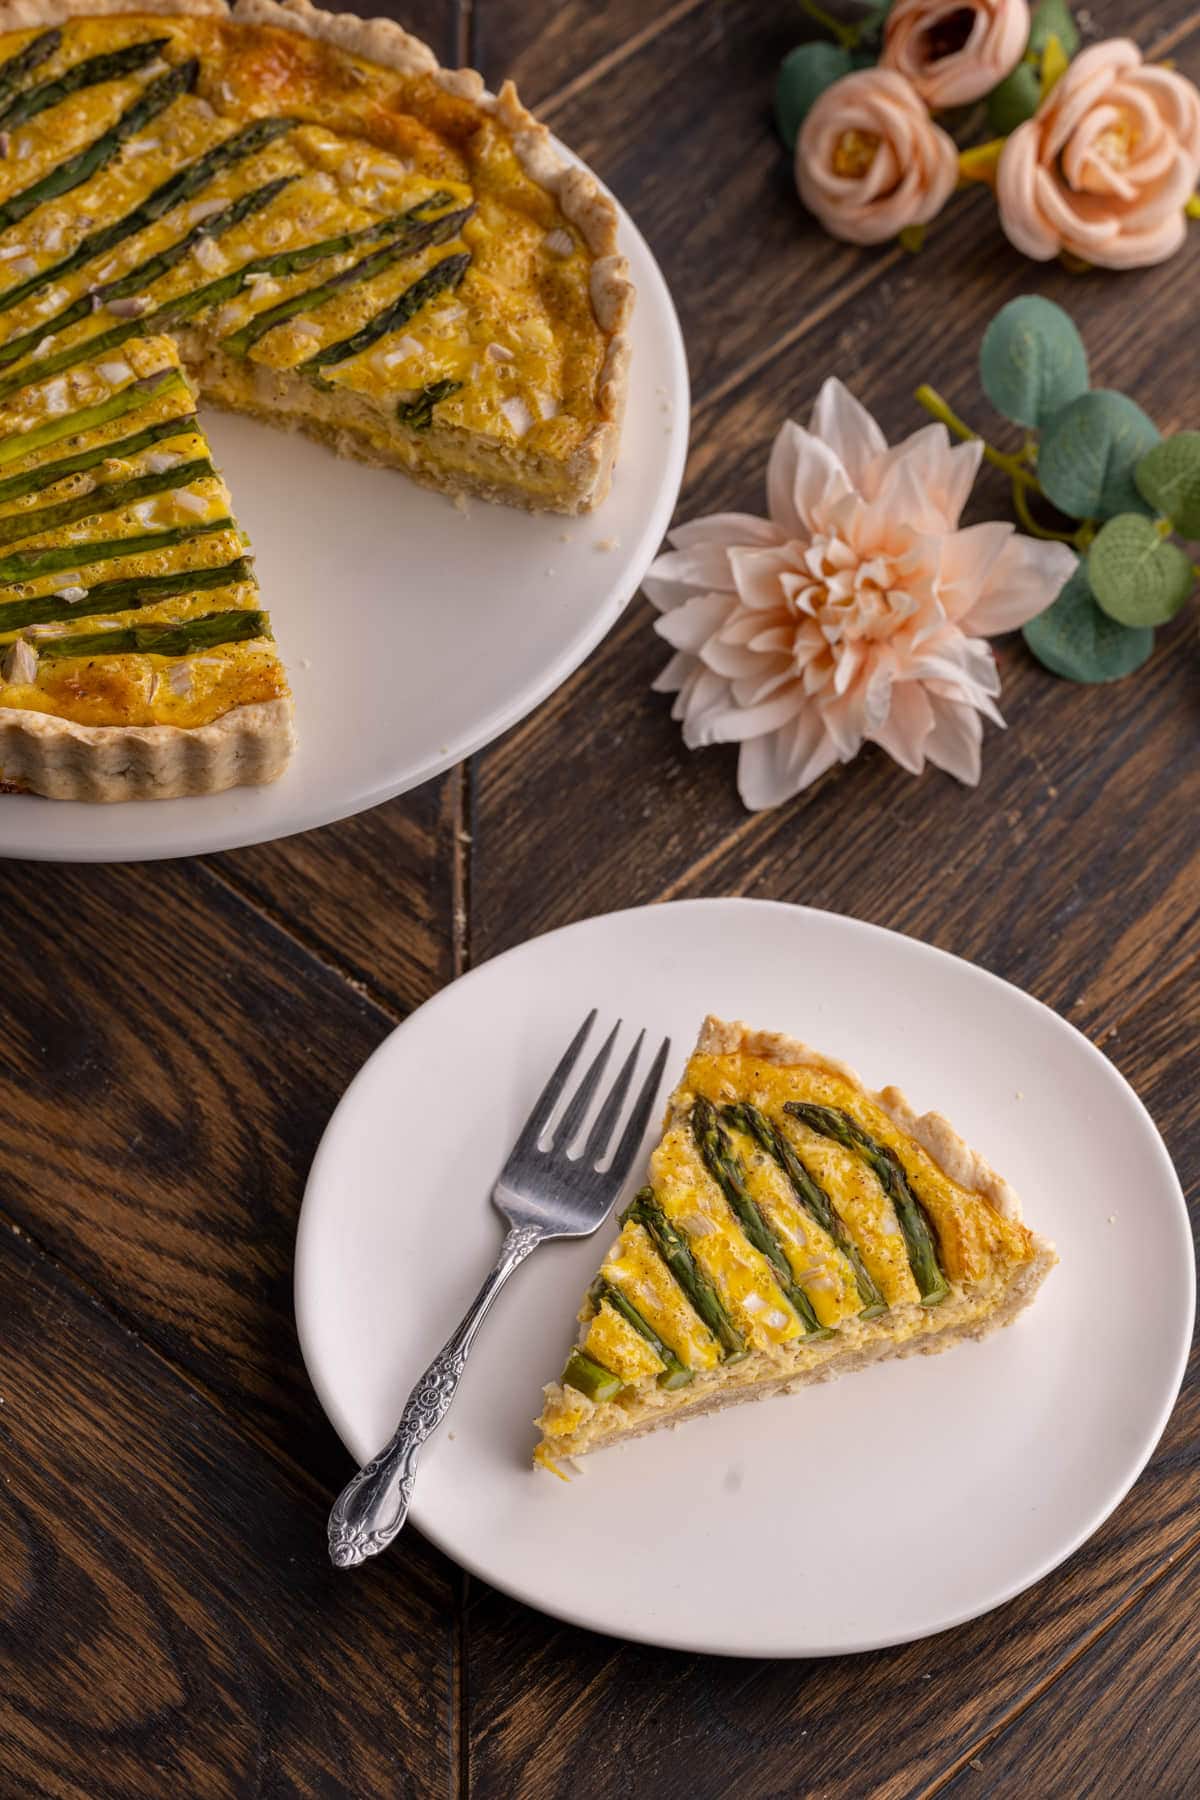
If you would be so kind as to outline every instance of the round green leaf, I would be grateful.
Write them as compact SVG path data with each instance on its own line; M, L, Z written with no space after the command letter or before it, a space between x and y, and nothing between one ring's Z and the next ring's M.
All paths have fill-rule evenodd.
M1040 99L1040 75L1036 65L1021 60L1002 82L989 93L985 103L990 131L997 136L1007 136L1036 113Z
M850 72L852 66L850 52L839 44L825 41L814 41L799 45L783 60L777 79L774 100L774 113L777 129L786 146L791 150L804 119L819 95L834 82Z
M1007 303L992 320L984 336L980 354L982 385L995 408L1013 421L1033 428L1088 391L1088 367L1085 347L1073 322L1063 309L1039 295L1027 295Z
M1033 11L1028 50L1040 56L1049 38L1055 36L1068 58L1074 56L1080 45L1080 34L1066 0L1043 0Z
M1102 683L1118 680L1142 666L1153 650L1154 634L1150 628L1131 628L1121 624L1100 609L1092 593L1085 565L1081 563L1049 608L1026 624L1022 634L1031 652L1052 674L1081 683Z
M1134 467L1160 439L1156 426L1132 400L1112 390L1097 389L1080 395L1050 417L1044 425L1037 463L1038 478L1046 495L1063 513L1076 518L1109 518L1119 513L1147 510L1134 482Z
M1097 602L1110 617L1127 626L1143 627L1161 624L1173 617L1187 601L1195 584L1190 560L1177 546L1161 536L1154 522L1140 514L1120 514L1105 524L1089 548L1087 568L1089 580Z
M1155 510L1168 518L1181 535L1193 539L1200 539L1200 431L1183 431L1163 440L1142 457L1135 468L1135 481L1140 494Z

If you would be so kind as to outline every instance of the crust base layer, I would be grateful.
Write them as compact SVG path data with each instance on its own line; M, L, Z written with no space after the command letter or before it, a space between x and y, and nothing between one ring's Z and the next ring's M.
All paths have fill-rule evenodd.
M0 707L0 790L34 793L52 799L108 803L136 799L172 799L271 782L284 771L295 745L292 701L283 699L236 707L208 725L189 729L173 726L87 726L48 714Z

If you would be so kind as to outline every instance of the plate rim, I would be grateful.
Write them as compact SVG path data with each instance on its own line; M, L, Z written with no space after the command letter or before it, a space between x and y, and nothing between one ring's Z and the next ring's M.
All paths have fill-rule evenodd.
M311 1355L304 1322L306 1301L302 1291L311 1257L307 1246L315 1231L311 1202L324 1161L331 1158L333 1129L371 1065L420 1014L442 1002L448 994L498 964L527 951L544 938L581 932L601 921L624 919L647 911L733 909L813 917L914 946L919 955L961 964L985 981L1016 994L1022 1002L1047 1014L1123 1085L1146 1126L1169 1181L1175 1204L1172 1214L1187 1244L1193 1241L1186 1197L1169 1149L1146 1104L1123 1071L1071 1021L1025 989L969 959L891 927L805 904L757 897L711 895L648 903L594 914L540 931L463 972L416 1007L381 1040L352 1077L325 1125L303 1189L294 1249L293 1302L297 1335L305 1370L326 1420L353 1459L337 1403L328 1393ZM807 1661L833 1655L867 1654L934 1637L998 1610L1066 1563L1114 1514L1145 1470L1175 1409L1186 1371L1195 1324L1197 1292L1195 1258L1183 1258L1186 1297L1175 1347L1174 1368L1159 1406L1124 1476L1072 1538L981 1605L971 1604L930 1625L837 1643L836 1647L773 1648L719 1645L665 1629L639 1629L635 1620L618 1629L600 1624L570 1604L550 1606L530 1597L520 1584L498 1576L474 1555L446 1546L433 1521L422 1515L419 1483L411 1506L410 1521L442 1554L490 1587L544 1615L607 1638L685 1653L760 1660Z
M649 564L664 539L681 490L690 446L691 393L686 344L673 297L657 256L623 204L581 159L554 138L560 156L589 174L617 208L619 240L626 251L631 243L645 259L645 273L638 273L638 306L646 306L649 291L664 324L669 348L665 377L671 393L670 437L651 509L632 549L624 556L625 578L614 582L604 605L597 608L569 648L517 697L494 708L487 718L444 745L397 782L391 777L375 782L350 804L307 823L289 823L282 830L247 817L240 825L234 813L228 830L198 840L200 848L158 844L152 828L142 827L147 840L131 850L124 842L114 850L105 843L63 849L53 841L0 831L0 859L72 864L118 864L217 855L306 834L367 812L432 780L489 745L536 710L570 678L610 632L636 597ZM102 810L119 815L123 806L147 809L188 803L186 796L178 802L127 801ZM7 797L47 807L96 803L52 801L36 794ZM239 788L225 791L230 796L269 792L274 783L265 789ZM603 505L583 518L602 521ZM196 799L221 799L219 794Z

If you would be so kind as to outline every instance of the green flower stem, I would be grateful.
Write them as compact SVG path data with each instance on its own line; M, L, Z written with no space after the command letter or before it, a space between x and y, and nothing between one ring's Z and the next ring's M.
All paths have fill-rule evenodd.
M1012 496L1014 509L1021 524L1030 535L1042 540L1062 542L1076 547L1079 533L1060 532L1043 526L1035 519L1029 505L1028 486L1012 479Z
M1034 487L1039 486L1035 475L1025 465L1027 450L1012 454L1001 452L992 446L955 414L946 401L929 384L922 384L916 391L915 397L922 406L963 441L982 441L984 458L1008 475L1013 482Z
M882 17L879 7L873 7L864 19L854 25L850 25L829 13L820 5L815 4L815 0L801 0L801 13L806 13L813 23L825 31L846 50L856 50L868 32L873 32Z
M1036 444L1028 438L1019 452L1005 453L997 450L966 424L931 386L923 383L916 391L915 397L924 408L962 440L982 442L984 459L1007 474L1011 483L1014 509L1025 530L1039 539L1066 543L1084 553L1098 530L1094 520L1084 520L1075 532L1059 532L1043 526L1034 518L1029 503L1032 494L1046 498L1035 472L1027 465L1036 460Z

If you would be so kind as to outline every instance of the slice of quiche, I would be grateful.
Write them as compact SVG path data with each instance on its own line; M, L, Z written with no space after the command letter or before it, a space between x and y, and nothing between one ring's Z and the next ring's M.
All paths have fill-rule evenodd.
M401 469L425 484L531 509L575 513L594 507L608 490L625 398L632 288L616 243L616 209L588 174L563 162L509 84L492 96L475 72L444 70L427 47L390 22L327 13L302 0L147 0L6 0L0 8L0 404L4 454L20 461L22 422L50 412L64 425L65 456L93 442L92 378L97 371L177 354L204 399L316 437L340 452ZM267 703L254 683L197 679L187 706L151 680L145 661L117 670L118 655L145 656L133 634L160 590L137 590L128 608L96 597L92 613L109 604L131 647L112 633L107 684L72 670L29 676L28 638L0 687L0 782L54 796L100 798L187 793L279 772L291 743L290 714L248 716L239 709Z
M0 765L6 781L96 800L187 789L210 790L273 778L292 746L291 701L245 541L196 416L196 400L170 338L140 338L98 360L84 360L0 404Z
M1028 1304L1057 1258L1052 1246L1022 1223L1016 1193L935 1113L917 1116L897 1088L870 1093L851 1069L791 1038L709 1018L667 1112L663 1137L651 1160L648 1184L630 1204L579 1315L581 1328L559 1383L546 1387L537 1460L547 1465L728 1404L825 1380L891 1356L936 1352L1009 1323Z

